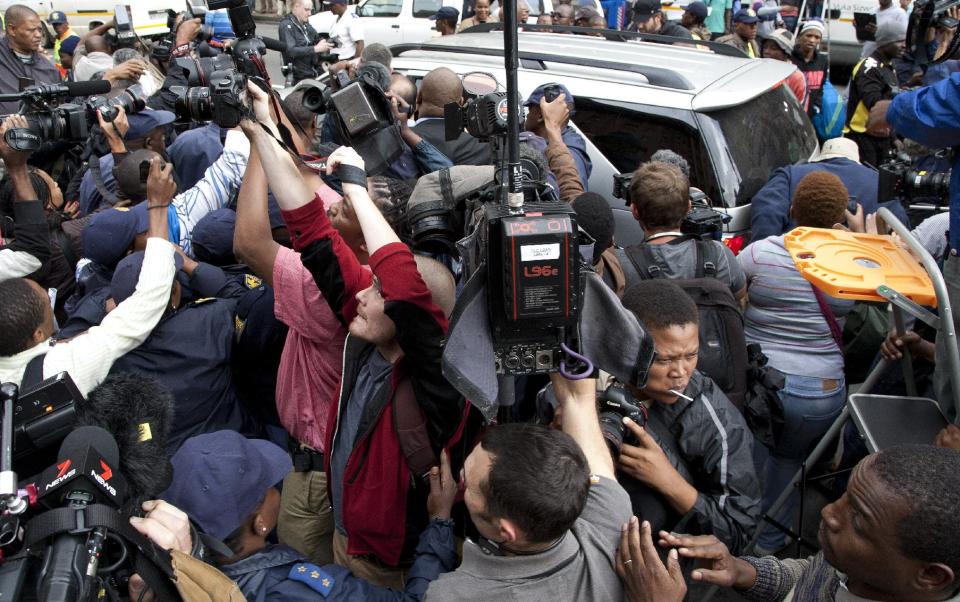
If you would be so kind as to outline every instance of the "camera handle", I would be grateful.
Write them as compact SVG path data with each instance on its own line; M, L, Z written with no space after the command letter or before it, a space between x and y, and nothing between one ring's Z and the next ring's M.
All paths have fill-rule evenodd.
M3 405L2 425L0 425L0 461L0 506L4 506L8 513L16 515L21 514L26 511L28 504L17 489L18 479L13 469L13 422L14 406L19 396L19 388L16 384L8 382L0 385L0 395Z

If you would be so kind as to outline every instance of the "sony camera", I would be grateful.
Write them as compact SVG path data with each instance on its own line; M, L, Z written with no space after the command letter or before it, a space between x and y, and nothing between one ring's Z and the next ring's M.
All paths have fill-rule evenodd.
M20 113L24 115L28 124L26 128L9 130L5 135L6 142L14 149L20 151L36 151L47 142L83 142L89 137L90 123L96 123L96 110L103 108L136 104L123 95L109 101L95 96L86 102L62 102L68 99L108 92L110 88L109 81L71 82L60 84L27 85L18 93L0 95L0 100L18 100L22 103ZM129 97L136 96L136 90L132 90Z
M648 415L647 408L633 397L623 384L613 381L603 392L598 394L597 399L599 419L602 433L613 456L617 458L624 442L633 445L638 445L638 441L627 429L623 422L624 417L630 418L634 422L642 427L646 426Z
M896 199L906 202L910 202L916 199L937 199L946 202L949 197L949 189L952 171L928 171L915 169L909 158L903 157L898 157L881 164L878 168L878 202L882 203L888 201ZM941 151L948 153L952 151Z
M710 199L703 191L695 187L690 187L688 194L692 207L681 223L680 229L682 233L706 240L710 239L717 240L722 239L723 226L732 219L729 214L718 211L712 208ZM630 189L633 173L620 173L613 176L613 196L622 199L628 207L632 204Z

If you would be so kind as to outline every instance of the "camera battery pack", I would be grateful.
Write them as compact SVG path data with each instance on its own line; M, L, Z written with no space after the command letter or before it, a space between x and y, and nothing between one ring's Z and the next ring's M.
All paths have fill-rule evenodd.
M573 222L568 215L525 215L506 218L500 221L503 264L505 271L503 275L505 311L507 319L515 322L527 318L563 318L571 316L571 283L578 280L570 275L577 265L572 259L578 252Z
M526 214L510 214L501 208L493 209L488 214L490 239L488 245L489 291L496 372L502 374L529 374L550 372L559 368L562 355L561 344L571 345L576 336L579 316L580 288L578 230L573 212L554 205L539 205L536 209L530 208Z

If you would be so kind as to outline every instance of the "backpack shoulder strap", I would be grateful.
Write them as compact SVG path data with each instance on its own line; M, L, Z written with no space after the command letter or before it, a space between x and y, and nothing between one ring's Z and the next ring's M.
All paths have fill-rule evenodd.
M624 249L625 254L635 268L641 280L655 279L664 277L662 268L658 264L657 260L648 244L644 243L630 246Z
M393 402L393 412L394 424L402 453L412 474L418 477L426 477L433 466L439 465L438 460L431 446L427 430L426 420L417 402L410 378L401 378L394 393Z
M695 239L696 249L696 278L700 278L709 277L713 278L717 277L719 262L719 248L711 241L707 240Z
M33 389L43 381L43 364L45 359L46 353L33 357L27 364L24 371L20 386L21 392Z

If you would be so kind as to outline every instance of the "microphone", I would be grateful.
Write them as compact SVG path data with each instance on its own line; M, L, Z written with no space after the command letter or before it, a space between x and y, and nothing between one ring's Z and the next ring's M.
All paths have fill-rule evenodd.
M71 432L63 441L58 452L56 464L43 472L37 482L38 499L49 507L57 507L67 501L82 499L85 503L106 502L118 508L122 505L126 491L125 480L119 473L119 450L116 442L111 434L99 426L81 426Z
M265 47L269 50L284 53L287 51L287 45L279 40L267 37L261 37Z
M95 426L81 426L69 434L64 440L58 453L58 463L42 474L38 490L41 500L63 491L64 495L56 495L58 505L80 512L89 505L103 499L110 501L119 509L123 491L117 492L123 478L113 473L113 468L118 466L119 450L112 436L103 429ZM81 599L84 592L89 592L99 559L99 553L106 535L102 526L92 530L87 553L87 536L80 533L63 532L53 538L40 575L39 599L50 601L69 601ZM86 554L85 573L80 572L79 563Z
M139 503L147 499L154 499L167 489L172 481L173 469L166 452L167 439L173 421L174 403L172 395L155 379L135 373L118 373L110 376L88 394L85 400L76 404L77 424L100 426L114 436L119 449L119 468L127 483L127 490L130 501L139 507Z
M110 92L111 88L110 82L105 80L98 80L94 81L89 81L67 82L63 84L67 96L86 96L106 94Z

